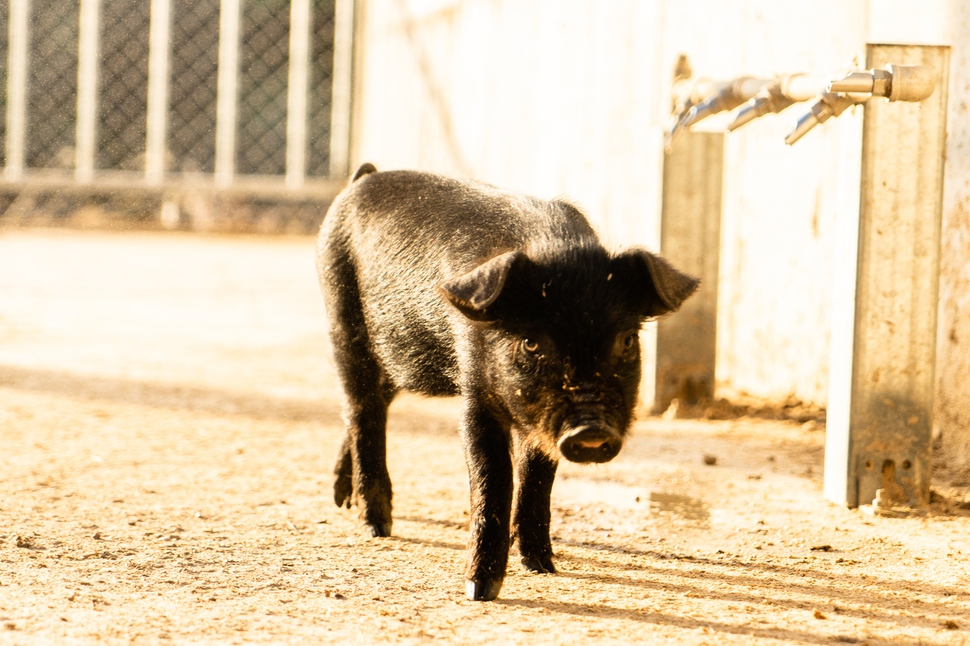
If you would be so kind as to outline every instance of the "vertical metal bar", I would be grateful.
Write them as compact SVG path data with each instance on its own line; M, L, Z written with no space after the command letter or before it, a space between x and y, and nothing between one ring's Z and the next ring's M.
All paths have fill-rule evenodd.
M78 181L84 183L91 182L94 178L98 112L98 86L100 37L99 26L100 0L81 0L78 48L78 78L75 165L75 176Z
M169 67L171 18L171 0L152 0L149 39L149 66L146 138L145 174L147 183L157 185L162 183L166 169L166 149L168 106Z
M287 110L286 177L286 185L291 188L300 188L304 182L306 165L309 62L310 17L310 0L292 0L291 5Z
M29 0L10 0L9 12L7 103L5 155L6 163L4 173L8 180L18 180L23 177L25 161L27 88L29 36Z
M347 177L350 171L351 121L353 98L353 77L355 42L355 0L335 0L334 52L332 82L331 124L330 137L330 177L336 179Z
M220 25L217 90L216 125L215 180L218 185L225 186L230 185L234 177L235 163L236 114L237 104L241 9L242 0L220 0Z
M717 301L724 150L724 135L720 133L692 132L688 131L664 160L660 248L663 255L680 269L700 278L701 285L697 293L685 302L677 316L659 320L657 330L656 391L653 410L660 412L667 409L675 398L683 405L693 405L714 397Z
M835 310L850 314L841 318L841 325L851 325L851 361L833 356L826 448L825 493L828 498L852 507L872 502L880 488L895 505L922 508L929 503L936 333L949 47L868 45L867 68L881 68L889 63L922 65L934 71L939 83L933 95L919 104L873 100L866 103L863 127L861 194L854 300L836 305ZM833 326L833 350L845 351L848 342L836 340L849 334Z

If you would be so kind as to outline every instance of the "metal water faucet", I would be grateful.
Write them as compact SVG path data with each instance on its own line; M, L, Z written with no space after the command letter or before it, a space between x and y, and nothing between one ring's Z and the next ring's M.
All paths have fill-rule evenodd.
M672 95L673 101L672 111L665 130L665 147L669 152L675 142L680 135L689 128L691 121L689 116L692 110L710 96L719 94L727 84L705 77L694 78L685 77L674 80Z
M842 114L849 107L876 97L884 97L891 101L919 102L932 95L938 82L933 73L924 66L889 64L883 69L850 72L831 82L803 73L786 74L772 79L742 76L730 81L717 81L706 77L692 78L692 70L685 54L680 56L674 73L672 113L665 132L664 144L668 153L682 133L706 117L741 106L726 129L729 133L766 114L778 113L797 103L814 99L807 112L799 118L785 139L786 145L792 145L816 126Z
M851 72L839 79L829 83L825 92L819 95L806 114L799 119L790 133L786 136L785 143L790 146L803 137L808 131L832 117L837 117L852 105L864 102L874 97L884 97L891 101L920 102L933 94L937 82L932 72L923 66L889 64L883 69Z
M725 130L731 132L764 115L778 113L798 102L806 101L817 95L820 88L824 87L824 82L805 73L795 73L777 77L765 86L752 98L743 105Z
M785 144L791 146L816 126L823 123L832 117L837 117L850 107L866 99L859 100L847 94L827 92L818 96L807 113L800 117L793 128L785 138Z
M901 65L889 64L883 69L875 69L858 72L851 72L841 79L833 81L828 85L827 92L856 93L868 94L874 97L884 97L891 101L919 102L931 96L935 90L937 81L932 72L926 67L915 65Z

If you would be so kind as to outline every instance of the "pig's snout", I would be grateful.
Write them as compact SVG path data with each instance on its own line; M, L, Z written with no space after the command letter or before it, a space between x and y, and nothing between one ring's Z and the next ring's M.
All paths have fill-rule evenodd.
M561 453L569 461L581 463L601 463L610 461L617 455L622 446L622 439L616 431L609 427L595 426L582 426L568 431L559 439L558 446Z

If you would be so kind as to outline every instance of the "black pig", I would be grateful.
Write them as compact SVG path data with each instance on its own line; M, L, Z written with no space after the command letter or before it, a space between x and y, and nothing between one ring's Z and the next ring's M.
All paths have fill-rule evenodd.
M388 405L400 389L432 396L459 395L464 400L459 430L469 472L471 495L470 537L465 576L468 599L489 601L497 596L505 576L510 540L517 537L524 567L535 572L555 572L549 532L551 490L560 456L575 462L607 462L617 454L632 419L642 369L637 331L647 318L675 311L698 283L649 251L634 249L613 255L604 249L582 212L567 202L539 200L486 185L410 171L379 172L365 163L328 211L319 238L317 264L327 308L335 360L344 389L347 432L335 468L334 500L338 506L357 504L361 518L374 536L389 536L392 525L392 490L386 463L386 422ZM514 470L519 485L513 497Z

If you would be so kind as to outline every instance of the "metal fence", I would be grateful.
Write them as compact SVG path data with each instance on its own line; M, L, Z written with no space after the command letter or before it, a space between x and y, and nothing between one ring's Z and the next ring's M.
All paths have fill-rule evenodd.
M352 0L0 0L0 190L33 187L172 190L190 187L258 194L301 196L327 195L346 173L346 154L349 138L349 36L352 31Z

